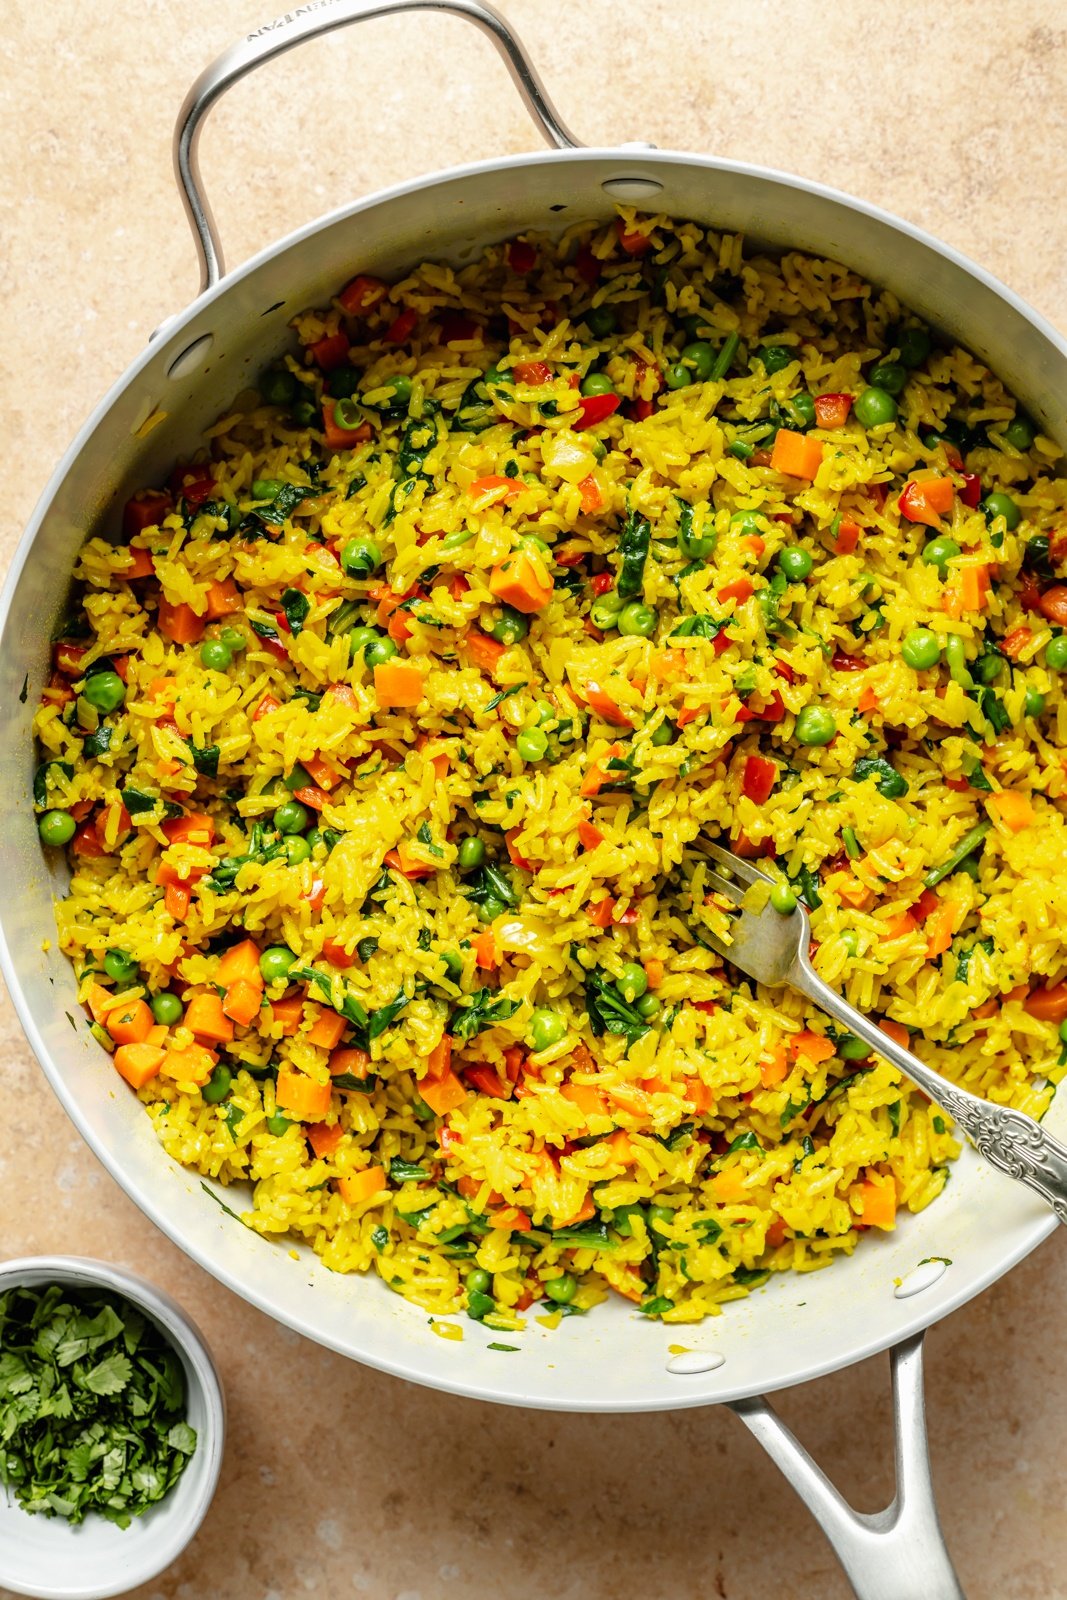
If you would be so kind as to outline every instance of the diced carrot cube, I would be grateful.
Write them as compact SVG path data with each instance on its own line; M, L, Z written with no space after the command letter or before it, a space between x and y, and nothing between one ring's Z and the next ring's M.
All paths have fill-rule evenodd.
M433 1080L423 1079L419 1086L419 1093L424 1102L439 1116L443 1116L463 1103L467 1096L467 1090L455 1073L448 1071L439 1078Z
M377 699L380 707L413 707L419 705L423 697L423 676L419 668L413 664L398 662L388 662L374 667L374 680Z
M127 1005L120 1005L109 1010L106 1017L105 1026L108 1033L117 1044L139 1044L145 1042L154 1022L149 1006L140 998Z
M243 979L237 979L229 987L223 1001L223 1009L225 1016L240 1026L250 1026L258 1015L263 1003L263 993L262 984L255 985Z
M116 1071L136 1090L142 1087L159 1073L165 1054L164 1050L147 1042L123 1044L114 1052L113 1061Z
M259 946L249 938L229 948L220 958L216 972L216 980L224 989L239 980L263 989L263 980L259 965L261 952Z
M323 1159L333 1154L341 1143L344 1136L344 1131L339 1123L330 1124L320 1122L309 1125L305 1131L308 1140L316 1157Z
M234 1036L234 1025L223 1009L222 1001L215 993L196 995L188 1002L183 1020L185 1026L199 1038L215 1042L231 1042Z
M207 617L213 621L242 610L244 603L243 598L233 578L228 578L220 582L215 582L210 585L207 592Z
M337 1181L338 1190L344 1200L350 1205L355 1206L370 1200L387 1190L387 1182L384 1170L379 1166L371 1166L354 1173L340 1177Z
M324 1009L316 1020L314 1025L306 1036L307 1042L330 1051L334 1050L340 1042L347 1026L346 1018L334 1011Z
M367 1051L354 1047L334 1048L328 1060L328 1069L331 1077L350 1075L357 1078L366 1077L370 1059Z
M276 1102L280 1110L303 1122L320 1122L329 1110L332 1090L330 1082L320 1083L284 1063L279 1070L276 1088Z
M197 615L186 601L174 604L161 597L158 604L157 625L160 633L173 643L182 644L197 642L202 636L205 628L205 620Z
M805 435L786 429L778 429L771 455L771 470L791 476L808 480L814 480L823 458L824 448L822 443Z

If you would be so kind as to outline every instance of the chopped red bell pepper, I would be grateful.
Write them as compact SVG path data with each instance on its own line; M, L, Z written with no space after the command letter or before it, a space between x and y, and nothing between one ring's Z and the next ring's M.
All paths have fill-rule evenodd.
M319 340L308 348L308 353L322 371L327 372L339 367L347 361L349 350L349 341L343 330Z
M649 235L627 228L624 221L621 217L616 220L616 229L620 244L625 253L632 256L638 256L648 253L653 247L653 242Z
M82 673L81 663L87 652L86 646L65 642L59 642L53 645L52 656L55 669L70 678L80 677Z
M502 1083L494 1068L487 1065L473 1065L462 1068L463 1080L481 1093L494 1098L510 1099L514 1091L513 1085L509 1082Z
M861 655L851 655L837 648L831 659L831 664L836 671L856 671L865 670L867 663Z
M599 597L610 591L614 587L615 577L613 573L605 572L595 575L591 580L591 587L594 594Z
M412 308L407 308L398 315L385 332L384 337L385 342L398 344L403 343L410 335L418 323L418 312Z
M758 805L763 805L769 797L777 781L778 769L773 761L758 755L751 755L746 759L742 782L742 790L745 796Z
M521 275L531 272L537 263L537 252L534 246L525 240L511 240L507 248L507 258L512 270Z
M520 383L535 386L541 385L551 381L553 375L551 367L544 362L537 360L518 362L512 369L514 378Z
M982 497L982 487L980 475L964 471L961 475L963 481L963 485L959 492L961 501L969 508L977 508Z
M470 317L455 311L447 311L439 315L438 322L442 343L481 341L482 327Z
M787 682L791 684L795 683L795 673L789 664L776 658L773 663L773 671Z
M842 519L839 524L833 551L837 554L848 554L853 552L857 545L861 531L860 524L851 519Z
M585 397L579 401L578 417L572 424L574 431L581 431L589 427L597 425L613 415L620 405L620 397L615 394L604 394Z
M215 480L206 467L177 467L169 480L173 492L183 498L189 507L195 509L206 501L215 490Z
M137 493L127 502L124 508L122 525L124 539L128 542L147 527L157 525L170 510L172 503L170 495L164 491L156 490L144 490Z
M388 285L379 278L363 275L356 275L342 290L337 299L349 315L356 316L366 312L379 302L388 293Z
M602 269L602 263L593 253L588 245L583 245L576 255L574 265L580 277L589 285L596 283L600 278Z
M847 420L852 403L852 396L844 393L828 393L815 397L814 403L817 426L826 429L842 428Z

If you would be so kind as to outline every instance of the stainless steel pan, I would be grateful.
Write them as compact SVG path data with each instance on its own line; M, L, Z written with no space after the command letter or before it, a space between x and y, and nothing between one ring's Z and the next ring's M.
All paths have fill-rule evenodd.
M7 759L0 770L0 801L19 821L0 909L0 957L22 1024L52 1086L87 1142L145 1213L200 1264L273 1317L344 1354L411 1380L483 1399L559 1409L629 1411L730 1403L816 1513L862 1600L950 1600L961 1593L939 1533L926 1452L921 1379L921 1331L993 1282L1045 1238L1056 1222L1039 1200L966 1149L940 1201L830 1270L801 1280L783 1275L699 1329L665 1329L614 1305L548 1334L533 1322L511 1362L486 1353L484 1331L470 1323L463 1344L437 1339L421 1314L374 1281L333 1276L308 1252L298 1258L231 1221L204 1183L165 1158L143 1113L86 1033L69 1025L76 1008L73 972L54 949L51 883L29 808L32 706L47 666L49 631L64 602L69 573L86 531L113 519L133 487L155 480L260 368L286 346L291 315L325 298L356 269L393 278L427 255L460 261L523 228L555 230L577 219L605 218L619 199L745 234L771 248L796 247L845 261L980 355L1061 443L1067 406L1067 351L1054 331L1001 284L923 232L847 196L762 168L644 147L582 150L555 114L533 68L502 18L481 0L311 0L237 44L201 76L184 103L177 132L176 166L202 264L201 293L166 325L90 417L49 484L19 547L0 602L0 708ZM248 71L306 39L372 16L430 10L454 13L490 34L551 151L484 162L381 192L312 223L227 275L197 169L196 144L203 117L225 89ZM898 1496L880 1517L858 1516L848 1508L760 1397L891 1348L898 1441ZM1067 1130L1067 1105L1054 1105L1047 1121L1062 1136Z

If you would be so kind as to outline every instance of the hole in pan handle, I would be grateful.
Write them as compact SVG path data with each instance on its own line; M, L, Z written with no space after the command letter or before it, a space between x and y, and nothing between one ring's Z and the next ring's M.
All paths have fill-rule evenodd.
M440 12L465 18L487 34L499 51L526 106L548 143L559 148L575 148L580 145L558 116L528 55L499 12L485 0L317 0L257 29L223 53L201 73L187 95L179 113L174 136L174 159L176 176L197 247L201 271L201 294L221 279L224 270L221 247L211 209L203 190L197 152L200 129L206 114L227 89L257 67L305 41L365 19L414 11Z
M822 1527L859 1600L966 1600L943 1538L933 1494L928 1447L923 1389L922 1334L899 1343L891 1352L896 1472L896 1492L892 1503L882 1512L867 1514L854 1511L762 1396L731 1403L732 1408L777 1466Z

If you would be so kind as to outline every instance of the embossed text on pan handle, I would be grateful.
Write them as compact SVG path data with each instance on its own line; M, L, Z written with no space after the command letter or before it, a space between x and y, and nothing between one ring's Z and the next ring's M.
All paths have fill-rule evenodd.
M196 80L182 104L175 130L174 157L176 176L194 236L201 267L200 293L213 286L224 274L221 244L209 204L204 193L198 159L198 139L205 115L228 88L262 64L315 37L370 18L414 11L440 12L464 18L486 33L499 51L528 110L549 144L566 149L579 145L557 113L532 62L502 16L488 0L310 0L257 29L219 56Z
M947 1081L918 1057L899 1044L823 982L805 958L795 965L791 980L817 1004L899 1070L945 1110L987 1160L1040 1195L1061 1222L1067 1223L1067 1148L1024 1112L986 1101Z

